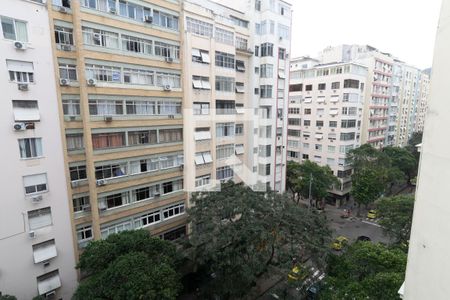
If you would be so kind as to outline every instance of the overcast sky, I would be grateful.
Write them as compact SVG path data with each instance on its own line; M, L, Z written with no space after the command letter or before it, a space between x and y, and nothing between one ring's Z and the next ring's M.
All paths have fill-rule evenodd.
M289 0L294 5L291 58L306 55L315 56L324 48L331 45L348 44L368 44L384 52L388 52L402 60L421 69L431 67L435 37L439 14L441 0Z

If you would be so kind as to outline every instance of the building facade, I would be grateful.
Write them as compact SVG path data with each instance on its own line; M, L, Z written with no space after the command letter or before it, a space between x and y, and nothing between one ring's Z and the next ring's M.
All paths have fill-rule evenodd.
M348 152L360 146L361 142L362 122L364 114L364 99L367 74L367 67L354 63L341 63L319 64L317 60L309 58L300 58L291 60L290 77L288 120L288 159L301 163L306 160L310 160L322 166L328 165L332 170L334 175L339 178L340 186L335 186L332 191L336 199L342 199L347 198L351 187L351 168L346 158Z
M404 286L399 292L403 295L403 299L411 300L422 299L447 299L450 292L449 280L450 276L450 259L448 259L448 251L450 228L448 217L450 210L447 185L450 177L450 154L448 150L450 146L450 140L445 138L448 131L448 115L450 111L448 85L448 79L450 75L450 46L448 42L450 38L450 31L448 20L450 16L450 0L444 0L442 3L439 23L435 43L429 106L421 149L421 154L414 209L405 280Z
M167 239L174 239L186 234L186 223L183 169L182 63L180 33L183 29L180 19L181 7L179 1L135 1L131 2L112 0L75 1L53 0L48 6L53 35L52 39L61 125L63 136L65 169L69 191L73 237L77 246L77 254L89 241L104 238L113 233L131 229L146 228L154 235Z
M0 12L1 25L0 30L0 87L3 96L0 105L0 131L3 138L2 161L6 171L0 175L2 186L2 208L0 212L0 294L9 294L21 299L31 299L38 295L51 297L69 299L75 290L77 277L75 266L74 244L71 235L70 211L65 180L65 168L58 114L58 105L54 75L51 41L51 34L46 6L38 1L3 0Z

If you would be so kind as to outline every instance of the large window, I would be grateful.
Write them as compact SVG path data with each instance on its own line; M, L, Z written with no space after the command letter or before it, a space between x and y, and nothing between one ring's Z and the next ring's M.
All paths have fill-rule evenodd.
M216 178L219 180L226 180L231 179L234 175L233 169L229 166L223 166L225 167L220 167L216 169Z
M87 179L86 165L79 165L75 166L70 166L69 169L70 177L71 181L75 181Z
M9 77L10 81L20 83L30 83L34 82L34 70L33 63L31 62L11 60L6 60L7 68L9 73Z
M96 149L107 149L123 147L126 145L125 142L125 133L103 133L99 134L92 134L92 138L93 148Z
M128 132L128 142L130 146L143 145L147 145L156 144L157 142L157 130L145 130L141 131L132 131Z
M209 77L195 76L193 76L192 81L194 90L195 89L200 89L209 90L211 89L211 85L209 81Z
M353 88L358 89L359 87L359 82L360 81L351 79L347 79L345 80L344 81L344 88Z
M268 56L273 56L273 49L274 45L271 43L265 43L261 44L261 57Z
M117 83L121 83L122 79L121 80L122 75L121 68L117 67L106 66L100 65L86 64L86 78L89 79L95 79L99 81Z
M73 134L66 134L66 138L67 150L70 151L84 150L83 134L81 133L77 133Z
M341 141L345 141L354 140L355 138L355 133L353 132L349 133L341 133L340 135L340 139Z
M52 225L52 218L50 206L45 208L37 209L36 210L28 211L28 222L30 230L34 230Z
M217 123L216 126L216 137L231 137L235 135L235 127L234 123L230 122L226 123Z
M12 102L13 104L14 121L39 121L40 117L38 105L38 101L34 100L13 100Z
M216 100L216 114L221 115L223 115L236 114L235 101L227 100Z
M271 98L273 97L272 88L273 88L272 85L261 85L260 88L260 97L263 98Z
M210 59L209 52L205 50L192 48L192 61L195 62L201 63L208 64L210 63Z
M248 40L241 37L237 36L235 40L235 45L237 49L246 50L247 52L248 48Z
M127 35L121 35L121 40L122 50L130 52L138 53L142 54L151 55L153 54L152 47L153 42L150 40L131 36Z
M77 74L76 65L71 64L59 63L59 70L60 78L63 79L67 79L73 81L77 81Z
M97 100L89 100L89 111L90 115L122 115L123 113L123 106L122 101Z
M235 80L233 77L229 77L217 76L216 77L215 87L217 91L230 92L235 92Z
M225 159L230 157L234 155L235 149L235 148L234 144L228 144L224 145L220 145L216 146L216 159Z
M235 68L235 55L217 51L215 53L215 65L221 67L233 69Z
M212 158L211 153L210 151L207 151L203 152L199 152L195 153L195 165L201 165L205 164L212 163Z
M73 29L61 26L59 26L55 25L54 29L55 37L55 42L56 44L65 45L74 45L73 33Z
M185 207L183 203L179 204L178 204L170 206L162 210L163 217L164 219L168 219L182 214L184 213L184 209Z
M105 179L123 176L127 175L127 164L125 163L118 163L116 164L110 164L98 166L95 167L95 173L96 179Z
M154 44L155 50L154 48L156 56L167 57L178 59L179 59L179 57L180 47L166 43L157 41L156 40Z
M168 143L181 142L182 140L182 129L161 129L163 130L159 130L159 142L162 143Z
M2 16L1 18L0 16L3 35L3 37L6 39L24 42L28 42L27 26L27 22L17 20L10 18Z
M216 42L227 44L233 46L234 44L234 33L220 28L216 28L215 31L215 38Z
M119 49L119 34L113 32L102 30L92 28L82 27L84 44L89 45L99 46L112 49Z
M273 76L273 65L271 64L262 64L260 67L260 77L263 78L272 78Z
M207 102L194 102L193 105L193 114L196 115L208 115L209 113L210 108L210 104Z
M45 192L48 190L47 183L47 176L44 172L43 174L37 174L25 176L23 177L23 181L25 192L25 194L32 194L36 193Z
M213 25L199 20L188 17L186 17L187 27L187 31L191 33L193 33L204 36L211 37L213 36Z
M342 120L341 123L341 128L355 128L356 126L356 120L352 119L354 120Z
M42 151L42 139L40 138L25 138L23 139L18 139L19 143L20 157L23 158L35 158L43 156Z

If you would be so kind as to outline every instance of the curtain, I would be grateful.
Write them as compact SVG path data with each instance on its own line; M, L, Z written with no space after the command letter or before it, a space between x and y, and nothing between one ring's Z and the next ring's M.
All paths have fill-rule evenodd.
M19 41L23 42L27 42L28 40L26 23L24 22L19 21L15 21L16 31L16 39Z
M108 137L107 135L99 134L95 134L97 135L92 135L92 141L94 150L95 149L107 148L108 146Z

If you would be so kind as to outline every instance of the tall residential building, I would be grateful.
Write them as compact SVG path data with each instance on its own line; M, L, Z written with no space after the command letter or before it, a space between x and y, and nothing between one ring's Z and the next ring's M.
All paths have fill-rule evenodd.
M241 3L230 1L229 6L205 0L192 0L183 2L183 9L185 26L184 43L185 106L184 115L185 132L186 186L190 191L216 185L217 182L228 180L242 181L252 186L258 183L278 191L283 191L285 184L285 164L286 126L288 82L286 78L289 67L289 62L291 7L283 1L262 4L258 1L245 1Z
M65 169L58 114L58 104L55 85L51 41L47 9L40 1L3 0L0 10L0 89L2 93L0 104L0 133L3 142L1 159L5 170L0 176L2 184L2 194L0 214L0 294L9 294L21 299L31 299L38 295L51 297L69 299L75 290L77 276L75 268L74 244L71 235L70 210L67 198L67 189L64 177Z
M420 83L421 84L420 89L420 96L418 102L417 108L416 109L417 113L416 118L414 132L423 132L424 128L425 118L428 108L429 95L430 87L430 74L428 74L425 70L422 74L422 79Z
M64 136L64 152L65 170L69 189L72 229L78 253L90 240L105 238L110 234L132 229L146 228L154 235L167 239L174 239L186 234L185 193L183 189L183 170L182 65L180 34L184 25L180 20L180 3L176 1L137 1L101 0L77 1L53 0L48 6L51 26L54 58L61 125Z
M429 109L426 118L426 122L421 150L421 156L412 227L404 287L399 292L404 294L403 298L408 300L423 299L448 299L450 294L450 261L448 253L450 230L450 224L448 218L450 211L450 206L448 194L448 183L450 176L450 140L446 137L448 133L448 116L450 112L448 81L450 77L450 29L450 25L448 21L450 17L450 0L444 0L441 8L440 19L436 37L430 94Z
M340 200L348 198L351 185L351 168L346 159L346 154L352 149L359 147L361 142L361 129L364 112L364 97L368 70L365 66L351 62L341 63L319 64L317 60L309 58L300 58L291 60L290 77L290 87L288 125L288 159L299 162L310 160L322 166L327 165L333 170L334 175L339 178L340 186L335 186L331 192L336 200Z

